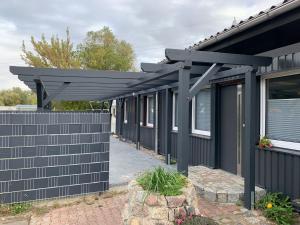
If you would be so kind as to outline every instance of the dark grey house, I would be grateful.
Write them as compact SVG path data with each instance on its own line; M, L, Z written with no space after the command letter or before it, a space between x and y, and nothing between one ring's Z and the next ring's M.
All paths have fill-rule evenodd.
M166 60L158 64L142 63L141 67L144 72L127 72L47 69L20 67L10 67L11 72L31 88L37 92L39 109L49 109L52 99L77 100L117 100L117 111L116 132L121 138L135 142L138 147L143 146L165 156L168 163L172 157L177 160L178 170L187 174L189 165L202 165L212 168L219 168L245 178L245 206L249 208L253 206L255 184L271 191L280 191L294 198L300 198L300 30L300 0L286 0L280 4L247 19L184 50L166 49ZM274 146L270 149L258 149L257 145L261 135L270 138Z
M268 136L274 146L270 149L253 149L255 153L255 183L268 190L282 192L294 198L300 198L300 58L300 1L285 1L280 4L247 19L188 48L192 51L211 51L272 57L272 65L259 67L256 74L257 89L256 94L256 119L255 124L256 142L263 136ZM214 79L194 96L189 104L190 119L189 124L189 151L187 150L190 165L203 165L214 168L219 168L244 177L245 170L244 165L248 159L244 153L245 101L245 83L244 74L230 77ZM136 128L140 128L140 145L155 151L159 154L165 155L167 151L165 147L165 132L166 120L171 119L171 157L177 159L178 106L178 100L177 86L173 85L170 92L171 111L166 112L166 89L146 93L141 95L139 105L135 96L125 96L117 100L117 134L124 139L136 142ZM137 119L138 104L140 107L140 120ZM171 60L166 60L161 63L172 64ZM216 116L214 123L211 119Z

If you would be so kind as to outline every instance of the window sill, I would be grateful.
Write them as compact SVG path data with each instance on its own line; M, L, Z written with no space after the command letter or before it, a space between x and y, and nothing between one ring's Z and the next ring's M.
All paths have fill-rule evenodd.
M141 127L146 128L155 128L153 126L145 125L141 125Z
M189 136L194 137L205 139L206 139L210 140L211 138L211 136L208 136L194 133L190 133ZM178 131L174 130L170 131L175 134L178 134Z
M195 133L191 133L190 136L201 138L205 139L209 139L210 141L211 137L211 136L200 134Z
M262 148L262 149L257 146L258 151L270 151L283 153L288 154L300 156L300 152L299 150L295 150L283 148L276 147L268 148Z

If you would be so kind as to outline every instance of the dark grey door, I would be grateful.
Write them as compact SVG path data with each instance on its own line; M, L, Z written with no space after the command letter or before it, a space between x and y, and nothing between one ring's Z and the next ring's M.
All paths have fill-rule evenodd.
M243 99L244 99L243 92L243 88L242 84L234 84L236 85L222 86L220 92L220 105L221 117L219 129L220 129L220 168L231 173L242 175L243 143L244 112Z

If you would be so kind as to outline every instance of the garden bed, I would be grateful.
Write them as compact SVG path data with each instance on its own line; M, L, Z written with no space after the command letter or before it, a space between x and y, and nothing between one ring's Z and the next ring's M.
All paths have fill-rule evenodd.
M128 192L129 200L125 207L123 215L124 224L132 225L155 224L163 224L165 225L170 224L174 224L175 219L179 217L183 214L191 215L189 214L197 215L199 214L197 198L195 189L193 185L188 181L186 185L182 190L182 194L175 196L167 196L161 195L157 193L150 193L146 191L140 186L136 180L134 180L129 183L128 188Z

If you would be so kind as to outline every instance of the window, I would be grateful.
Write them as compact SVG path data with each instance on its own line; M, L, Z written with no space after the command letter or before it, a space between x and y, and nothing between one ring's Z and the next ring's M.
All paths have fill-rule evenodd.
M193 98L192 103L192 132L194 133L203 135L210 136L210 127L211 107L211 94L210 89L204 89L206 90L202 90Z
M151 96L147 96L147 126L153 127L154 121L154 97L152 94Z
M140 124L141 126L145 124L143 122L144 120L144 99L143 95L140 99Z
M178 94L177 92L173 92L173 102L172 107L173 105L172 109L173 107L172 113L173 111L172 120L172 129L176 131L178 130Z
M267 79L262 81L262 116L261 135L266 135L272 142L274 146L291 149L300 150L300 75L292 75L294 76L289 76L274 78Z
M124 104L124 109L123 107L124 113L124 123L127 123L128 122L127 118L128 120L127 107L127 103L128 99L125 99Z

